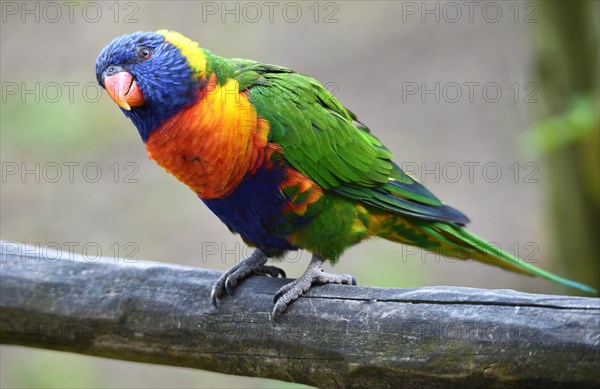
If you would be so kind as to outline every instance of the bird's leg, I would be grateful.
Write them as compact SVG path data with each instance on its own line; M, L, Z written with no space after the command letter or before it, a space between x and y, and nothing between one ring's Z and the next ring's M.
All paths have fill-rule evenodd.
M356 280L351 275L345 274L335 274L324 272L322 269L323 259L317 255L313 255L310 264L302 276L294 281L285 285L278 290L274 297L275 306L272 312L272 320L277 321L278 316L282 314L292 302L300 297L301 295L309 290L312 284L323 284L332 283L352 285L356 285Z
M243 259L238 263L229 269L214 283L211 294L211 299L214 306L217 307L218 299L226 292L231 296L232 289L236 287L239 281L254 273L269 275L273 277L283 276L285 279L286 275L282 269L274 266L265 265L268 259L267 255L261 249L256 249L251 255Z

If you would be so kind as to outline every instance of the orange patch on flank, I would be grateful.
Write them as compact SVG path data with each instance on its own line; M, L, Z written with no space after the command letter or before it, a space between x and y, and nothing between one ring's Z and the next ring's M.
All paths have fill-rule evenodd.
M292 212L302 216L306 213L308 206L319 200L323 194L321 187L308 177L294 169L288 168L286 170L287 177L280 185L281 188L295 187L298 189L287 202L286 206L284 209L285 212Z
M269 125L267 121L257 116L256 111L245 95L238 93L237 81L231 79L224 85L217 85L216 76L212 75L203 90L204 94L197 103L185 109L166 121L150 135L146 143L147 154L168 172L190 187L201 198L208 199L221 197L231 192L243 179L246 174L253 174L265 160L267 152L267 138L269 131Z

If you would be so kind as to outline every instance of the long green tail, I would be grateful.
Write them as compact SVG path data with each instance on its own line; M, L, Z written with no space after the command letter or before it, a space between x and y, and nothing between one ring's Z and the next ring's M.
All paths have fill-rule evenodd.
M456 225L443 223L433 223L431 226L433 231L437 238L444 241L458 249L458 258L463 258L467 256L480 261L507 269L511 271L529 275L542 277L551 281L589 293L598 294L597 290L584 284L564 278L544 270L538 268L508 253L501 250L463 228Z
M484 263L500 267L506 270L526 275L542 277L551 281L589 293L598 295L598 291L590 286L564 278L536 267L512 255L489 243L456 224L452 223L431 221L408 218L395 214L372 211L369 232L371 236L377 236L394 241L421 247L448 257L452 257L460 259L474 259Z

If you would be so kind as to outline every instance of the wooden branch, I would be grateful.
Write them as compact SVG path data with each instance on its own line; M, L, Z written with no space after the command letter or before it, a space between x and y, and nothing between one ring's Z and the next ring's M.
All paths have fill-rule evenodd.
M452 287L432 287L413 289L391 289L329 285L316 287L294 303L275 325L269 319L274 292L288 280L254 276L243 283L215 309L209 299L211 287L220 272L144 261L129 265L106 257L92 263L72 253L54 253L49 250L28 248L19 243L3 242L1 250L0 285L0 339L2 343L60 350L118 359L203 369L231 374L271 378L323 387L415 387L482 387L597 387L600 383L600 299L528 294L507 290L487 290Z

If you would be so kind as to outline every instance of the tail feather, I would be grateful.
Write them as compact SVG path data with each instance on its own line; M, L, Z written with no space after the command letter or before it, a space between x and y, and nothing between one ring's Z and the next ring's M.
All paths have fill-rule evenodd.
M372 213L370 219L369 234L402 243L418 246L445 256L461 259L474 259L484 263L500 267L506 270L522 274L539 277L592 294L598 294L597 290L584 284L567 279L536 267L504 251L454 223L424 221L417 219L411 219L392 214Z
M597 290L589 286L557 275L534 266L494 246L463 228L456 226L446 224L442 226L443 230L475 249L474 259L489 263L503 267L509 270L534 276L538 276L560 284L574 288L592 294L598 294Z

